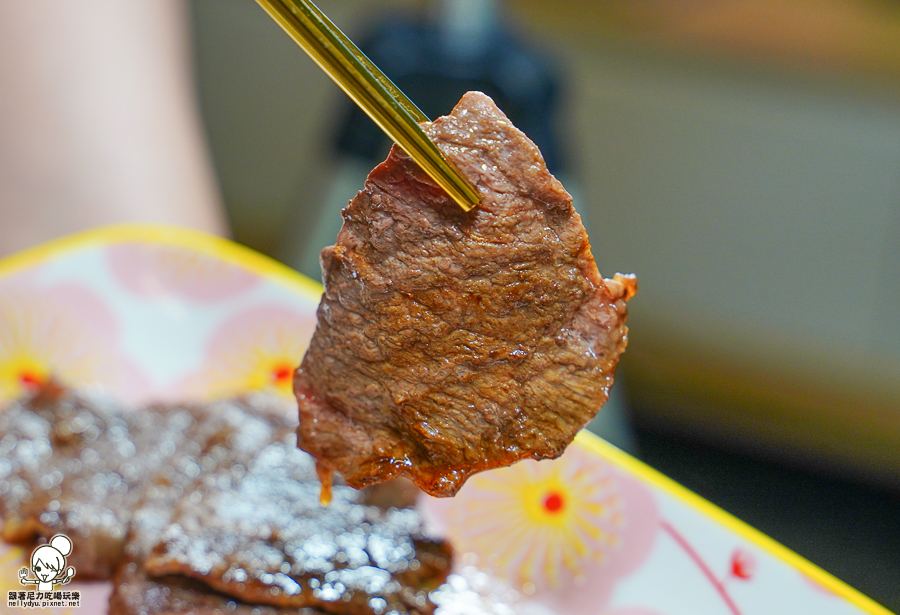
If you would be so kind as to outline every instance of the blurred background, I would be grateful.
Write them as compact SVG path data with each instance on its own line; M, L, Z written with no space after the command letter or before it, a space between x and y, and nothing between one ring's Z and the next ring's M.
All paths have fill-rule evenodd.
M488 0L320 0L319 6L375 60L431 117L448 112L459 94L473 85L489 91L549 156L551 167L576 196L602 273L636 272L641 290L630 306L631 337L610 419L598 419L602 434L894 609L900 610L900 84L900 4L873 0L588 1ZM337 212L360 189L365 172L386 153L387 143L360 128L345 97L254 3L246 0L191 0L199 100L222 193L236 239L315 276L319 249L332 242L341 222Z
M629 305L630 339L611 402L591 426L607 438L891 608L900 608L900 2L884 0L319 0L318 4L431 117L447 113L466 89L485 90L542 149L551 167L577 199L602 274L637 273L641 291ZM158 203L205 203L205 213L189 225L231 233L239 241L318 279L317 252L335 240L342 208L361 186L367 171L386 154L388 143L332 83L252 0L185 0L189 17L184 56L166 58L188 87L161 122L187 117L177 134L199 136L159 150L186 154L159 162L206 180L160 183L172 170L110 178L90 185L120 185L122 195L148 195L135 219L162 220ZM20 162L47 166L61 143L53 131L32 160L8 145L22 114L0 90L0 199L13 204ZM14 38L0 36L0 77L0 83L10 83L6 70L28 64ZM97 116L97 123L130 138L132 124L116 115L127 102ZM47 180L39 186L57 206L68 198L64 184ZM69 233L48 214L40 228ZM70 57L55 56L34 65L65 66ZM180 4L171 0L168 20L179 23ZM56 32L78 31L72 21L62 20ZM158 169L137 158L133 169ZM219 218L217 200L224 204L227 222ZM26 95L21 109L38 109ZM33 112L42 127L50 115ZM147 84L140 100L154 100ZM34 17L34 30L51 27ZM81 102L94 109L92 93ZM204 167L207 146L213 168Z

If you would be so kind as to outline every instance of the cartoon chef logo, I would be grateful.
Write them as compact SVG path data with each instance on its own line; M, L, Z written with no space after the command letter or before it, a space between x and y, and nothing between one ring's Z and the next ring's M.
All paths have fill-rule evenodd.
M69 583L75 575L75 569L71 566L66 567L66 557L71 554L73 547L71 539L67 535L59 534L52 538L48 544L41 545L34 549L31 556L31 569L35 578L31 579L27 578L28 574L28 569L24 567L19 570L20 584L25 585L38 585L38 591L46 592L54 590L54 585L64 585Z

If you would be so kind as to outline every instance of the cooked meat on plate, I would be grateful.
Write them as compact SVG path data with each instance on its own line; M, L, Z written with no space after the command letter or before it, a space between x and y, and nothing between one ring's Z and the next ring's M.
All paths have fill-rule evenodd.
M264 397L257 398L252 405L242 400L216 403L210 406L156 406L131 413L107 397L77 395L48 384L36 397L9 404L0 414L0 516L4 520L0 534L5 541L27 547L60 533L67 534L77 546L68 562L77 569L79 578L108 578L119 561L132 514L150 494L173 502L214 462L237 463L251 457L271 439L291 432L282 409L273 407Z
M207 406L157 406L131 412L104 398L76 394L50 386L36 396L0 407L0 512L4 539L28 548L60 532L71 537L74 547L67 563L75 567L77 579L114 579L109 615L160 615L180 613L328 613L346 615L389 613L426 615L436 609L428 594L443 583L451 570L451 551L447 542L427 536L415 510L368 505L367 494L345 486L335 486L333 505L321 507L314 460L299 449L283 408L262 397L217 402Z

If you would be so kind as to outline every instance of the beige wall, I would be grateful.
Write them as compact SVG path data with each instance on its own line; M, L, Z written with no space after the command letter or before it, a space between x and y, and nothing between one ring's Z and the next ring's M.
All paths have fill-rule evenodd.
M632 352L625 359L631 394L645 418L684 431L702 430L741 445L815 461L823 453L835 462L894 482L900 474L900 186L900 107L829 87L811 88L764 75L736 74L622 54L572 56L580 82L574 114L586 203L597 226L590 231L598 259L607 270L629 269L638 273L642 289L632 306Z

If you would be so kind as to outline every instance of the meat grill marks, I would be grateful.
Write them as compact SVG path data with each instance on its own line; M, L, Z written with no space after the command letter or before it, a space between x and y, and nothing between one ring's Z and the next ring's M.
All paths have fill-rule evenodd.
M528 458L557 458L607 398L617 360L626 345L625 302L637 288L632 276L604 280L597 270L583 226L568 194L547 170L537 148L482 94L468 93L450 115L424 126L430 138L478 189L483 203L471 212L463 212L398 147L369 175L364 188L343 212L344 224L334 245L321 253L325 293L318 309L318 327L293 383L300 408L299 446L316 458L326 476L336 469L352 487L360 487L405 474L430 495L452 496L472 473Z
M266 407L264 400L220 402L207 407L158 407L130 413L107 401L57 390L1 409L0 487L5 537L28 547L39 538L63 532L73 537L75 548L69 560L81 578L113 578L115 588L110 604L110 614L245 613L260 615L283 613L370 613L429 614L434 608L426 593L444 581L451 567L449 546L422 535L418 513L365 505L366 494L341 486L335 487L335 505L324 509L319 505L313 460L296 447L296 437L279 407Z

